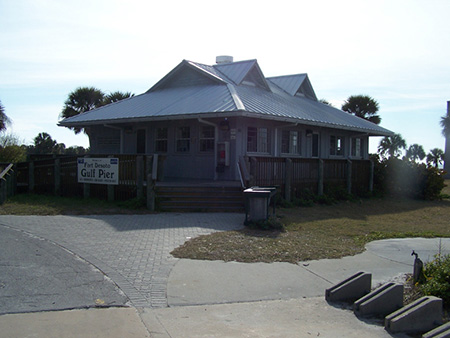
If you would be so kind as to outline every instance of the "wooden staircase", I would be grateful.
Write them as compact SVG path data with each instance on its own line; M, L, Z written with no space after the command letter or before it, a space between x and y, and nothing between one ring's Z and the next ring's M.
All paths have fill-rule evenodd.
M195 212L244 212L244 205L243 188L236 186L218 186L190 185L164 185L155 187L157 208L162 211Z

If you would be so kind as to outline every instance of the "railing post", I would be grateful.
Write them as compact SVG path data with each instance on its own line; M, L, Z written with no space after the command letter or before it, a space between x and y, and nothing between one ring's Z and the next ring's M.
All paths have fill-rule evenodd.
M286 158L285 169L285 200L289 202L291 201L291 194L292 176L292 172L293 168L292 161L290 158Z
M145 173L145 177L147 180L147 185L148 183L148 175L152 173L153 160L153 156L152 155L149 155L145 156L145 163L146 161L145 169L146 167Z
M346 177L347 183L347 191L350 195L352 192L352 161L348 159L347 162L347 179Z
M4 204L7 198L7 183L5 179L4 178L0 178L0 205Z
M158 178L159 159L159 155L157 154L156 153L153 157L152 170L151 175L152 181L156 181Z
M83 183L83 197L85 198L89 198L90 196L90 184L88 183ZM89 155L85 155L84 158L88 158L90 157Z
M151 173L147 175L147 209L151 210L149 211L154 211L155 209L155 195L153 175Z
M256 158L255 157L251 157L250 160L250 174L251 178L250 185L251 186L257 185L255 183L256 178L257 179L256 175L257 165L258 162Z
M107 187L107 199L109 202L113 202L115 199L115 185L111 184L108 184ZM112 158L115 156L113 155L109 155L108 158ZM120 166L120 163L119 164Z
M321 159L319 159L318 172L318 195L321 196L323 195L324 191L324 161Z
M54 193L56 196L60 196L61 194L61 165L60 160L59 158L55 158L54 167Z
M136 159L136 176L137 194L136 198L140 199L144 197L143 183L144 181L144 163L143 156L137 156Z
M34 161L30 161L29 164L29 180L28 189L29 193L33 193L35 188L34 170Z
M371 159L370 161L370 165L369 182L369 192L373 192L374 180L374 163Z
M18 165L14 164L12 175L11 185L12 183L11 190L11 196L13 196L17 194L17 166Z

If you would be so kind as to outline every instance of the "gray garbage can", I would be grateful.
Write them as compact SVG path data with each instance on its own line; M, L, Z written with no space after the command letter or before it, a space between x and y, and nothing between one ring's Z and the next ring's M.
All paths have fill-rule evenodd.
M245 222L246 226L249 222L256 221L263 221L269 219L269 207L271 198L276 194L276 187L252 187L244 190L245 204L246 215ZM275 214L275 205L273 211Z

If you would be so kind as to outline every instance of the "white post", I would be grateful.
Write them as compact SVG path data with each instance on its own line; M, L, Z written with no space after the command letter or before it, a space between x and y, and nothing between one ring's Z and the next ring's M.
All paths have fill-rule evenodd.
M445 137L445 144L444 163L444 169L447 173L445 178L450 179L450 136L448 133ZM450 116L450 101L447 101L447 116Z

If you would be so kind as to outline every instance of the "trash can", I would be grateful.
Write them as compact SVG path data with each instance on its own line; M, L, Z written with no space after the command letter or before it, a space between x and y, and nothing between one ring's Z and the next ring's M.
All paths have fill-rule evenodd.
M269 219L269 207L271 198L276 194L276 187L252 187L244 190L245 206L246 215L245 222L246 226L249 222L256 221L263 221ZM275 213L275 205L274 209L273 213Z

